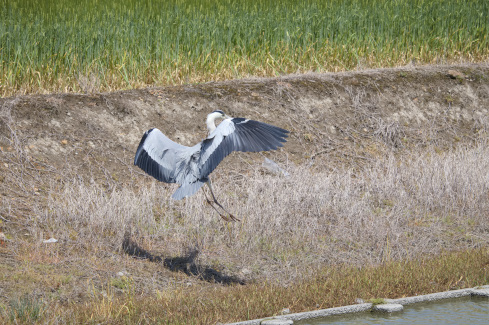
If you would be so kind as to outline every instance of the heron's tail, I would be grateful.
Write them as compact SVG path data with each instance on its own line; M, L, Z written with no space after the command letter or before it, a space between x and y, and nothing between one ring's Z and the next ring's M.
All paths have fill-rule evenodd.
M175 192L172 196L173 199L178 200L191 196L197 192L205 183L205 181L203 181L197 180L196 182L188 184L181 185Z

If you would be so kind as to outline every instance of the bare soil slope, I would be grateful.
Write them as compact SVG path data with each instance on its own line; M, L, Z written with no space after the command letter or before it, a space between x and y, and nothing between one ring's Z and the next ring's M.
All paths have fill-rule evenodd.
M0 146L4 152L13 151L12 132L22 141L22 147L17 149L58 168L79 168L90 164L92 159L115 175L122 171L121 163L131 164L134 152L143 133L149 128L157 127L175 141L189 146L206 137L205 118L210 111L221 109L231 116L255 119L274 124L292 131L289 141L283 150L292 161L298 162L322 156L316 163L322 167L337 159L344 160L355 155L375 158L375 153L368 152L368 143L379 140L391 148L398 149L417 147L431 143L443 147L473 136L486 122L489 97L489 65L462 65L458 66L431 66L376 70L331 74L309 74L267 79L253 79L163 88L151 88L100 94L65 94L37 95L0 99L2 110L10 113L13 123L8 127L2 122ZM339 148L345 148L347 152L335 153ZM98 157L107 157L106 161L98 162ZM124 178L125 169L119 177Z

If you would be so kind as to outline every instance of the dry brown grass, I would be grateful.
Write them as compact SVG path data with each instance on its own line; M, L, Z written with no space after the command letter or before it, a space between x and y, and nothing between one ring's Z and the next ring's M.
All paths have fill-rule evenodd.
M199 248L199 262L211 265L220 264L226 271L236 274L244 271L253 278L272 279L285 284L296 278L301 278L320 266L341 263L361 265L408 259L425 254L433 254L441 251L474 248L487 245L489 225L487 214L489 203L488 189L489 149L482 143L470 149L465 148L439 154L431 150L415 157L399 159L393 155L385 156L360 170L340 169L329 172L312 172L305 166L286 166L289 177L265 173L258 167L248 175L217 175L214 182L216 190L223 204L241 218L242 222L226 224L207 206L202 192L183 201L174 201L169 198L175 187L154 182L139 187L120 184L108 190L101 185L77 179L65 183L61 189L51 188L46 205L39 205L34 219L29 222L30 231L39 239L53 237L60 240L61 245L84 254L105 250L120 252L124 234L130 230L135 239L145 249L164 256L174 256L192 248Z
M6 248L0 247L0 286L0 322L23 323L63 323L74 317L76 323L141 323L158 321L172 323L210 323L268 316L287 306L294 311L351 303L355 297L367 298L416 294L487 283L487 246L489 238L489 175L488 150L486 140L447 151L434 147L400 152L394 148L403 134L400 126L373 119L372 123L378 126L375 136L388 149L378 151L378 159L318 172L308 163L293 165L283 156L276 159L289 176L270 173L257 165L249 165L247 174L217 169L212 180L220 201L243 221L227 224L207 205L202 191L182 202L169 199L176 186L155 182L132 166L127 166L127 180L117 180L107 172L105 181L95 181L73 169L57 170L25 153L26 141L17 132L8 108L1 110L2 130L8 137L0 139L4 145L1 186L0 227L9 236ZM127 233L137 252L123 248ZM431 260L421 259L449 251L468 250L468 252L445 254ZM49 246L41 242L51 237L58 239L59 243ZM247 282L245 286L208 284L200 280L225 284ZM141 257L152 257L151 261L134 259L128 253ZM330 152L314 156L316 162ZM485 130L482 124L480 138L485 139ZM115 276L122 269L128 276Z

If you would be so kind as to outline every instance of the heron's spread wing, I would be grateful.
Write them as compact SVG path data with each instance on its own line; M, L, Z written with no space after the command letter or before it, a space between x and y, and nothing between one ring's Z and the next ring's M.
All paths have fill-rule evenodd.
M144 171L158 180L169 183L175 183L178 173L177 163L182 160L181 155L188 151L189 147L183 146L172 141L163 134L160 130L154 128L145 132L141 140L136 153L134 163Z
M225 119L202 143L200 161L200 173L202 177L208 176L218 165L221 161L233 151L254 152L274 150L283 146L289 131L283 129L272 125L257 121L241 118Z
M205 140L193 147L187 147L173 142L157 129L148 130L143 136L136 152L134 163L147 173L160 181L171 183L178 183L182 186L172 196L177 199L193 195L208 179L207 177L227 155L234 151L252 152L273 150L283 146L289 131L261 122L239 118L224 120Z

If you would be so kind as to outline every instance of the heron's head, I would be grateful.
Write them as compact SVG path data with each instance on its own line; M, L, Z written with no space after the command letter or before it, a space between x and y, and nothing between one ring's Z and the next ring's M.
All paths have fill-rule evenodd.
M211 120L213 121L220 118L224 119L226 118L230 118L221 110L216 110L207 115L207 120Z
M207 118L206 123L209 133L210 133L215 130L216 126L215 125L215 120L218 119L222 119L231 118L225 114L222 110L216 110L211 113L207 115Z

